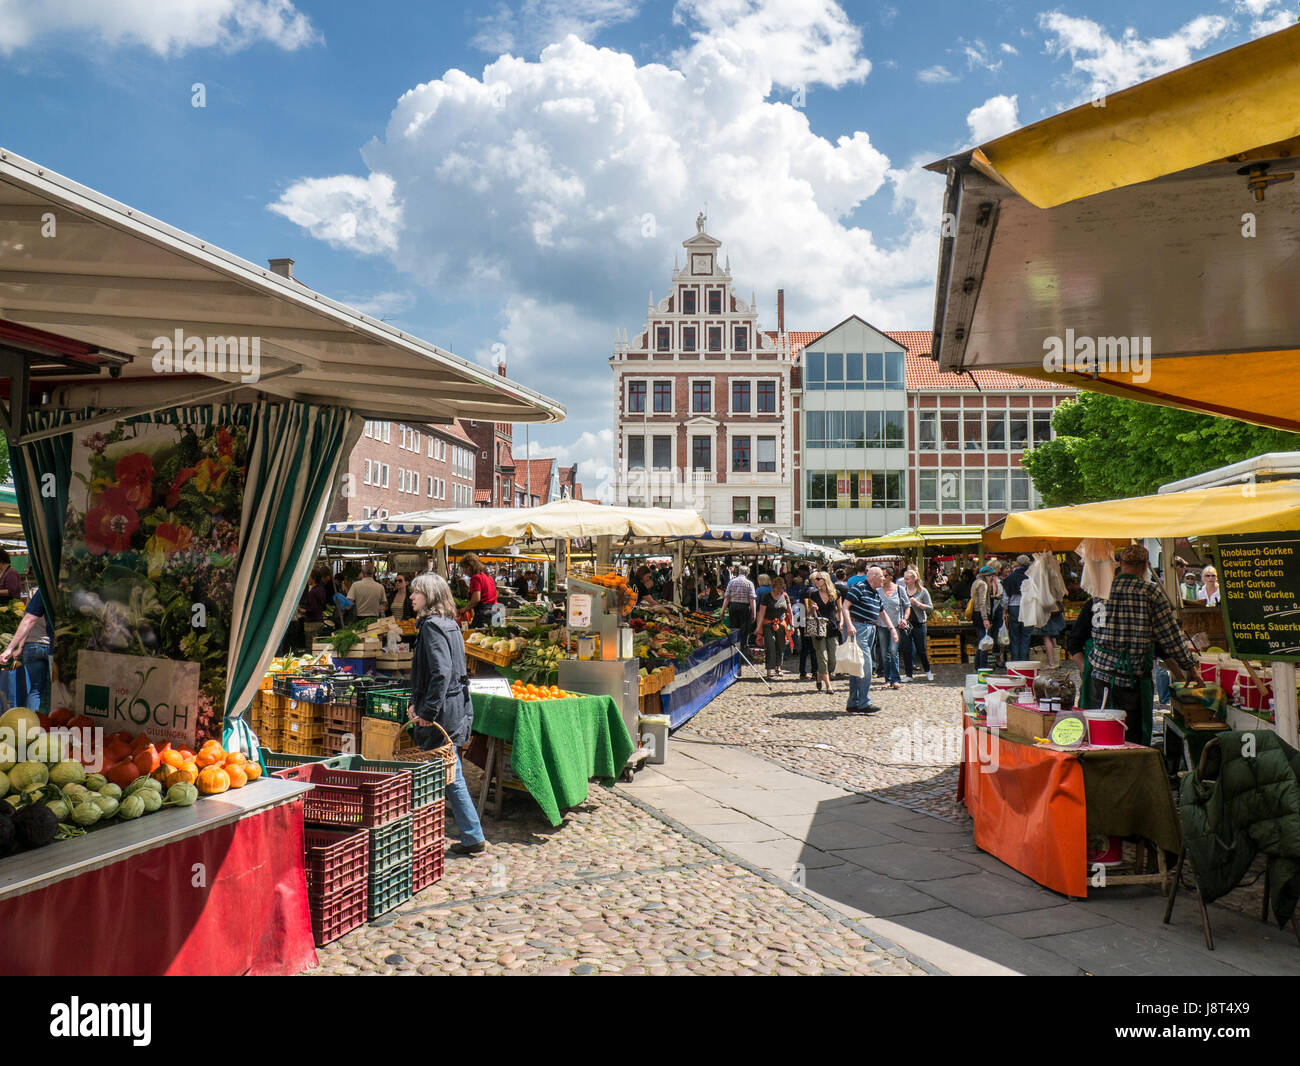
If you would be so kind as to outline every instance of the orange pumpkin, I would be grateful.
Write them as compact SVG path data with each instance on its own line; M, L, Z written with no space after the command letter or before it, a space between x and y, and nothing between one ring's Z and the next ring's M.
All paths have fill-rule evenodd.
M192 772L186 769L180 768L170 770L164 781L165 788L169 789L174 785L180 783L188 783L192 784L196 781L198 774L197 770Z
M224 769L229 781L229 787L235 789L244 787L248 781L247 775L241 766L233 764L227 764Z
M243 768L250 782L258 780L262 775L262 768L259 762L249 760Z
M243 753L237 752L227 754L224 762L226 766L237 765L241 767L246 766L248 759Z
M200 793L209 795L223 793L231 787L231 780L226 771L218 766L210 765L201 770L195 783Z
M179 768L183 766L186 760L180 750L169 748L161 753L163 764L172 768Z
M212 766L220 767L224 761L224 755L211 749L202 751L196 756L195 761L196 765L200 768Z
M182 747L176 750L178 750L184 762L192 762L195 757L195 752L187 747Z

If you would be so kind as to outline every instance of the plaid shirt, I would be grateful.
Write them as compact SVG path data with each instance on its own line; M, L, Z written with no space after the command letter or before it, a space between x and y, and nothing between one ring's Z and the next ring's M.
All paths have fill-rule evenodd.
M751 581L743 575L736 575L729 581L724 596L724 607L748 605L752 610L756 602L756 594L755 589Z
M1120 573L1115 576L1105 608L1105 623L1093 632L1093 646L1089 661L1093 678L1124 687L1134 687L1143 678L1146 657L1153 652L1164 658L1171 658L1188 670L1195 668L1195 661L1187 649L1167 597L1158 584L1140 579L1133 575Z

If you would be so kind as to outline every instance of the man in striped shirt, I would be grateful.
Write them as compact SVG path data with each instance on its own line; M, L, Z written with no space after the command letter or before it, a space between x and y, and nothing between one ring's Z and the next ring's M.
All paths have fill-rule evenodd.
M741 564L732 568L732 576L724 592L723 607L727 612L731 628L742 630L741 641L741 649L747 649L750 645L756 602L756 592L753 584L745 574Z
M878 591L883 584L883 571L874 565L867 570L865 581L838 586L837 590L847 603L853 631L845 636L855 640L863 654L864 672L861 678L850 677L847 711L851 713L874 714L882 709L868 700L874 664L876 628L882 618L895 645L899 641L899 632L889 616L881 611L881 598Z

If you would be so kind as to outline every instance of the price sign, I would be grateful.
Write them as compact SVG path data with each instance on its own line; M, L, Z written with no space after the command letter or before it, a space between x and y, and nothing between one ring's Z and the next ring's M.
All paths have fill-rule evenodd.
M509 683L504 677L485 677L481 678L470 678L469 683L471 694L477 693L501 696L509 698L513 696Z
M1300 533L1281 533L1219 536L1215 548L1225 626L1230 651L1235 657L1243 659L1300 661Z
M583 629L591 627L592 601L592 595L584 593L573 593L568 598L568 627L573 628Z
M1086 740L1087 734L1086 721L1082 715L1076 714L1066 714L1057 718L1049 733L1049 739L1053 746L1060 748L1073 748L1081 746Z

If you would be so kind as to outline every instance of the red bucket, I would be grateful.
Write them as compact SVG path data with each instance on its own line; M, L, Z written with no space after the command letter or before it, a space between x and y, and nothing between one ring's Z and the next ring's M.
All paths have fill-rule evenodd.
M1226 694L1231 698L1234 691L1237 676L1244 676L1249 679L1245 672L1239 668L1239 665L1230 666L1226 664L1220 664L1218 671L1218 682Z
M1124 746L1125 740L1126 715L1123 711L1107 709L1108 710L1087 710L1083 712L1088 723L1090 745L1098 747Z
M1113 867L1123 864L1123 838L1115 835L1097 835L1088 837L1087 846L1087 860L1089 867L1100 865L1107 867Z
M1234 702L1247 709L1257 711L1263 710L1267 699L1268 679L1263 675L1260 675L1265 687L1261 688L1249 674L1243 673L1237 676L1234 692Z
M1207 683L1217 684L1219 677L1219 663L1215 660L1201 660L1198 664L1198 673L1201 680Z

